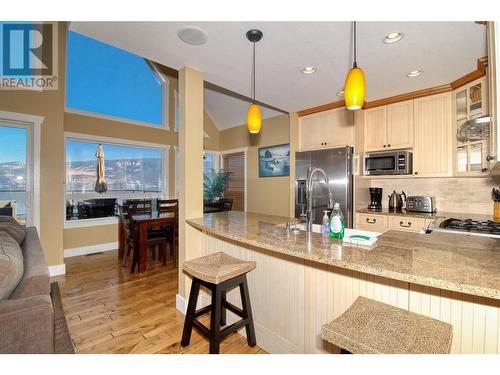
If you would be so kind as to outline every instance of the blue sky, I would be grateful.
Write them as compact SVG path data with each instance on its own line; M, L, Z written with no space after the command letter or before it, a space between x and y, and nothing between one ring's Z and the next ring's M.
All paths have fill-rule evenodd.
M3 126L0 122L0 139L4 140L1 145L0 159L0 163L6 162L17 161L25 161L26 157L26 130L21 128Z
M90 38L75 32L68 31L67 87L67 106L71 108L151 123L160 126L162 122L162 86L143 58L123 50Z

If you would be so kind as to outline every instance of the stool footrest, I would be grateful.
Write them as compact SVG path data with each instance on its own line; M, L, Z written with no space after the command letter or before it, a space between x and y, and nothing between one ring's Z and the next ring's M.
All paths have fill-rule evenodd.
M193 318L197 318L210 312L211 310L211 305L210 305L203 307L196 311L192 317Z
M241 318L246 319L247 317L244 311L243 310L227 301L223 301L223 307L237 315Z

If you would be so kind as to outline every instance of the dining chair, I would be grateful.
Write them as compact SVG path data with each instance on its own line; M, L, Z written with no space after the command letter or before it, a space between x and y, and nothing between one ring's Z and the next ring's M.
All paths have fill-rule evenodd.
M127 242L128 244L127 251L124 255L123 265L126 265L126 258L130 255L130 251L133 250L133 253L131 269L131 273L134 273L136 266L138 266L140 259L139 236L139 227L132 219L133 215L144 214L148 214L144 207L128 207L127 211L129 230L130 235ZM166 265L167 247L168 238L164 235L154 232L156 233L148 233L147 244L147 248L160 247L160 257L164 265ZM153 259L157 260L155 253L153 253Z
M223 206L224 211L230 211L232 210L233 200L232 198L225 198L221 199Z
M178 214L179 206L178 199L157 199L156 204L157 209L158 213L174 212L175 216L175 224L164 228L165 233L169 239L171 254L173 256L174 264L177 264L178 257L175 249L178 249Z

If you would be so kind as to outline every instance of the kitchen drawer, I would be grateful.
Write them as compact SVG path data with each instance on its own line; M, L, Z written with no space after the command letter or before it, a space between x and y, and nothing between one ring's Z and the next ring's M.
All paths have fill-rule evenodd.
M388 216L388 229L400 230L402 231L417 232L426 227L426 219L422 218L405 217L399 216Z
M385 229L387 226L387 216L383 215L371 214L358 213L357 216L357 224L360 226L368 227L372 227L375 229L372 230L377 231L375 228L379 228Z

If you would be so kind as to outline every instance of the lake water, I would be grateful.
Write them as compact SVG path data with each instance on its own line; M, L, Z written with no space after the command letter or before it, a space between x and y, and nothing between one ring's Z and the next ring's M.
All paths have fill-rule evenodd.
M16 200L17 210L17 215L26 215L26 207L24 201L25 197L25 193L23 192L5 192L1 191L0 194L0 201L5 200Z

